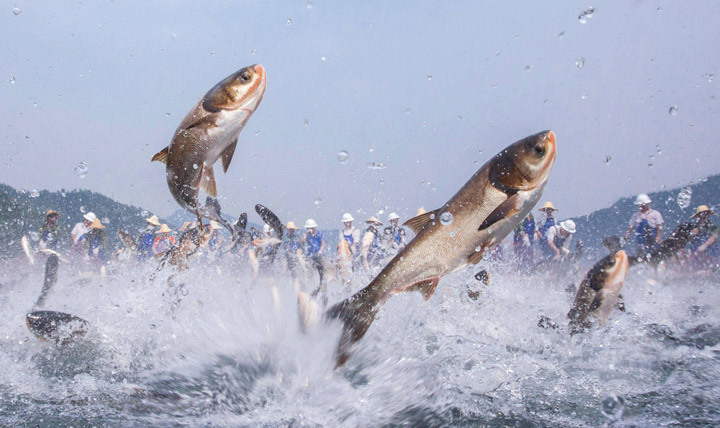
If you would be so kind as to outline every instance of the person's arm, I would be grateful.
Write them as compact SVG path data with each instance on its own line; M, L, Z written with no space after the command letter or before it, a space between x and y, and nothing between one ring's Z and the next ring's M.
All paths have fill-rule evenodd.
M562 255L561 254L560 250L556 247L554 243L554 239L556 232L555 227L549 229L546 233L546 238L548 246L556 255L555 257L558 258Z
M324 237L322 237L321 240L321 246L318 252L318 254L322 254L323 250L324 250L326 244L326 240L325 242Z
M716 240L716 236L712 236L696 249L698 252L702 252L706 251L709 246L714 244Z
M662 239L662 228L663 224L659 224L657 227L656 243L661 243Z

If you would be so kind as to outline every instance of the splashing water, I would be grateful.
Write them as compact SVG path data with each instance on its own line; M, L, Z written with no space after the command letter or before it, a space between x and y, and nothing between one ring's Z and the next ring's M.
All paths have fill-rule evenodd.
M446 226L452 224L454 217L452 213L448 212L445 212L440 215L440 221L442 225Z
M83 178L87 175L88 171L88 168L85 162L82 162L78 163L74 170L75 174L78 178Z
M676 200L679 207L685 209L689 207L691 203L692 195L692 189L689 187L685 187L679 192Z

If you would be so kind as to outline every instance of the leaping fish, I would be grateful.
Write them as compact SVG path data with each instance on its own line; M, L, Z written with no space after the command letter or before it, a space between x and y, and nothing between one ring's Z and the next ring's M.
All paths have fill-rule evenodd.
M478 264L485 250L498 244L535 205L541 196L556 158L555 134L551 131L545 131L525 138L509 146L482 166L456 194L440 208L415 217L404 223L414 230L415 237L403 250L399 252L369 285L348 299L333 306L326 312L326 319L340 319L343 323L343 331L337 353L337 366L341 365L349 358L351 345L361 339L368 329L382 305L394 294L405 291L418 291L427 299L433 294L440 278L469 264ZM304 313L303 302L307 300L302 295L299 299L301 318Z
M221 217L215 204L199 205L198 200L200 188L215 199L217 191L213 167L217 160L221 159L224 172L227 172L235 150L240 132L262 100L266 84L266 73L261 65L257 64L242 69L230 75L212 87L185 117L178 127L169 146L153 156L152 161L159 161L166 164L166 178L171 194L181 207L197 215L201 231L203 217L216 221L229 229L235 238L235 232L232 226Z

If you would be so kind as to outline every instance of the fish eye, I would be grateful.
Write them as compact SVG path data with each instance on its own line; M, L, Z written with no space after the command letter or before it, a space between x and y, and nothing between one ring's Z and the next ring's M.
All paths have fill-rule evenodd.
M537 157L542 157L545 153L545 146L543 145L535 145L533 149Z
M247 71L245 71L241 73L240 78L242 81L247 82L249 81L251 77L249 72Z

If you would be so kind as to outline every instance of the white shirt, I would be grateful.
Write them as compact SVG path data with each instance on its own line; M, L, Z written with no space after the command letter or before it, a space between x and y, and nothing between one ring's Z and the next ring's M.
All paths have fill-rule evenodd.
M89 231L89 228L84 225L84 222L80 222L75 225L71 232L71 236L72 235L74 240L74 244L77 244L79 239Z
M649 227L655 228L660 225L664 224L663 218L659 212L650 208L645 214L637 210L633 215L629 223L629 226L636 227L643 220L647 220Z
M559 237L559 233L560 227L556 225L549 228L546 233L545 237L547 240L547 242L553 242L555 245L554 239L555 241L556 236L563 241L562 243L562 247L569 249L569 245L572 239L572 234L568 234L566 238Z

